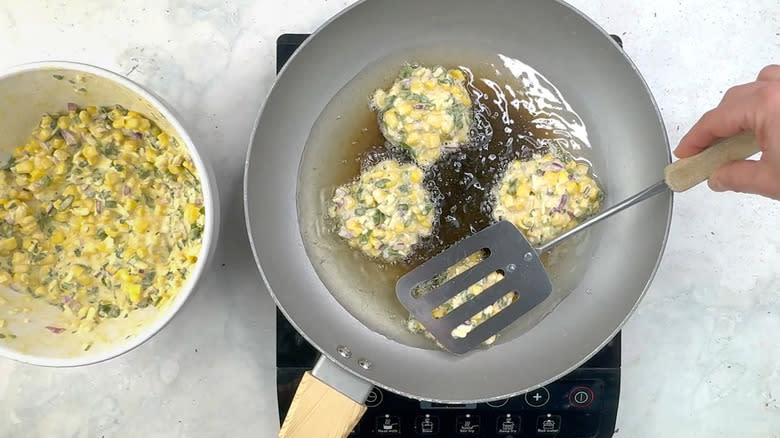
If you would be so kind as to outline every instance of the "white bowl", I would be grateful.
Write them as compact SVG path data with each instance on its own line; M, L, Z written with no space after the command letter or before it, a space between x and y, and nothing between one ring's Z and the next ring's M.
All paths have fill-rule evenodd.
M126 78L95 66L69 62L39 62L18 66L0 74L0 153L0 161L5 162L12 149L26 143L43 114L64 111L69 101L81 106L119 105L143 114L186 147L197 169L202 187L205 211L205 224L199 258L188 280L170 304L160 309L151 306L130 313L128 318L105 319L88 335L78 335L65 332L55 335L44 328L48 325L56 326L64 317L61 311L42 300L31 299L28 295L0 287L0 296L9 302L0 306L0 318L7 322L6 329L17 336L0 339L0 355L26 363L45 366L79 366L98 362L115 357L136 347L150 338L167 324L182 306L193 291L207 266L217 240L219 216L219 202L214 174L172 110L151 92ZM28 308L29 312L10 314L13 308ZM83 345L92 341L91 347L85 352Z

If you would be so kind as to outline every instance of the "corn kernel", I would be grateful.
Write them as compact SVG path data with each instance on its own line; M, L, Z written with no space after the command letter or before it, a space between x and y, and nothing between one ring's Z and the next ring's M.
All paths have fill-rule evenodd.
M129 298L132 303L139 303L141 296L141 285L137 284L131 284L126 286L126 292Z
M417 168L414 168L410 173L410 180L415 183L418 183L422 181L422 179L423 175L421 170Z
M0 253L6 254L13 250L17 249L17 242L15 238L14 237L10 237L5 239L0 240Z
M91 158L95 158L99 156L99 154L97 150L94 146L90 145L88 145L83 148L82 152L85 157L89 160Z
M135 129L139 128L140 124L138 119L134 117L129 117L124 120L124 127L127 129Z
M442 121L441 128L443 132L451 132L454 127L454 120L452 116L448 115L444 117Z
M197 220L200 215L200 208L193 204L188 204L184 209L184 217L188 223L193 223Z
M21 162L14 166L14 170L18 173L30 173L33 169L34 167L33 162L29 161L30 160L26 160Z
M174 164L169 164L167 167L168 172L174 175L181 173L182 169L182 167Z
M149 226L149 222L145 218L141 217L134 219L133 228L134 232L139 233L144 233L148 230Z
M398 113L399 114L403 116L410 114L413 109L412 105L407 101L401 101L401 102L395 105L396 109Z
M405 142L411 146L415 146L419 144L421 140L421 136L417 132L413 132L408 135Z
M56 175L63 175L67 172L68 168L67 164L64 162L59 162L55 167L54 171Z
M65 238L65 234L63 232L59 230L55 230L52 234L51 239L54 244L58 244L64 242Z
M396 111L392 110L390 110L384 113L384 120L387 125L392 129L396 129L398 127L399 123L398 117Z
M429 133L425 135L425 139L424 140L426 145L431 148L439 148L441 145L441 139L439 135L434 133Z
M35 182L39 180L45 173L46 172L42 169L38 168L34 168L30 173L30 176L31 182Z
M69 118L66 116L60 116L57 121L57 127L62 130L68 128L69 126Z
M105 178L105 184L110 187L120 182L122 178L121 179L121 175L117 172L113 171L110 171L106 173Z
M41 265L51 265L55 263L56 259L55 255L50 253L43 257L38 263Z
M53 133L52 129L46 128L41 128L36 137L41 140L45 141L50 139Z

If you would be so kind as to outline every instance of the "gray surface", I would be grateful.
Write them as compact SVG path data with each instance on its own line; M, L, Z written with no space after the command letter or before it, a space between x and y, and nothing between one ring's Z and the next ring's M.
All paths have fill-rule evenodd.
M369 329L330 294L307 257L295 210L305 216L313 201L295 204L299 165L304 185L315 163L300 162L309 131L331 97L370 62L406 47L441 42L494 47L497 52L521 59L547 76L585 121L594 150L594 164L603 177L609 203L637 192L658 179L669 160L666 134L642 80L610 37L559 3L546 0L524 1L425 1L399 0L392 2L371 1L362 3L335 19L299 50L286 66L268 98L256 128L245 179L246 214L255 253L267 283L282 309L310 341L353 373L377 385L417 398L442 401L490 400L525 391L555 379L580 364L611 338L636 306L654 272L664 245L672 201L667 193L607 221L608 229L587 262L591 264L578 288L549 315L516 340L508 333L499 346L458 357L439 351L409 346ZM376 328L393 315L361 312L360 318ZM347 360L335 353L338 345L347 345L354 354ZM368 371L356 364L363 357L375 363ZM465 35L461 30L466 25L479 31ZM321 187L307 187L305 193L317 193ZM320 72L316 81L311 79L311 71ZM510 361L515 365L509 371L504 365Z

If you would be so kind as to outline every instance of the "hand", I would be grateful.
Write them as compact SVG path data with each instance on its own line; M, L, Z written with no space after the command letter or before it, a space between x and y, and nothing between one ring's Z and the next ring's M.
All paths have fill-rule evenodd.
M726 164L717 169L709 179L708 184L713 191L732 191L756 194L780 200L780 65L769 65L762 69L755 82L736 86L728 90L718 106L704 114L701 118L682 139L674 152L677 157L682 158L694 155L713 144L719 138L730 137L749 130L754 132L762 152L760 160L740 160Z

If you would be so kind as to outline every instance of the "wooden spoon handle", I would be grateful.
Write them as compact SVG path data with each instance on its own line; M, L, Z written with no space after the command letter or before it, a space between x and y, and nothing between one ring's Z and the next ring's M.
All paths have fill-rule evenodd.
M732 137L721 140L699 153L691 157L681 159L665 167L665 181L669 188L676 192L685 191L708 179L716 169L728 162L745 159L761 151L753 132L747 131Z
M299 385L278 436L280 438L345 438L350 434L365 412L366 408L317 378L307 371L304 375Z

